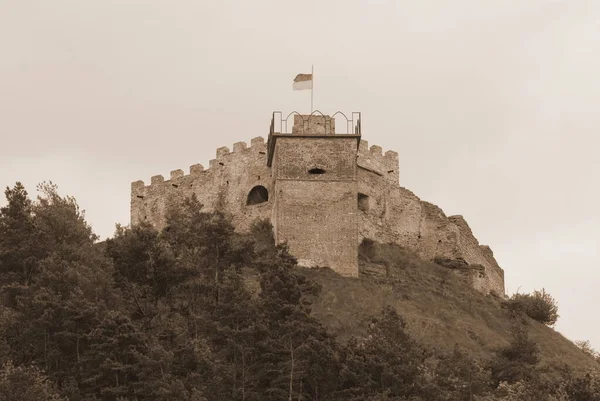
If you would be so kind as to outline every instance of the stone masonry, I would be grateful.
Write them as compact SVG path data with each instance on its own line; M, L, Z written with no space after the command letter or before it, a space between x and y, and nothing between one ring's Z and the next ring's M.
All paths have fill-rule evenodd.
M399 155L393 151L382 152L382 148L362 140L360 131L346 134L335 134L335 118L314 114L309 116L294 114L294 125L290 134L275 131L273 121L267 144L262 137L252 138L250 146L243 142L234 143L232 152L226 147L217 148L216 159L210 161L208 170L199 164L191 166L187 175L181 170L172 170L169 181L160 176L152 176L150 186L141 181L132 182L131 191L131 223L149 222L159 229L163 226L167 204L195 194L207 210L220 208L230 215L237 230L244 233L258 217L272 220L277 242L287 242L291 253L297 257L300 265L311 267L328 267L345 276L358 276L358 245L365 238L387 243L394 243L411 249L428 261L437 258L458 260L474 267L470 275L474 287L482 292L504 295L504 274L488 246L480 245L462 216L446 216L439 207L421 200L410 191L399 186Z

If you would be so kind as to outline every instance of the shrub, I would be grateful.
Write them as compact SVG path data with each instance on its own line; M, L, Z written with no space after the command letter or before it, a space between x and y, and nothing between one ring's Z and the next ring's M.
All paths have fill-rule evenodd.
M574 342L577 347L585 354L590 356L597 360L600 360L600 353L599 353L593 348L588 340L584 341L576 341Z
M553 297L543 289L540 291L535 290L532 294L514 294L506 303L509 310L516 312L521 312L533 319L541 323L551 326L555 324L558 318L558 307L557 303Z
M540 360L539 355L539 348L537 344L529 338L529 334L525 326L516 321L511 328L511 339L508 345L497 349L495 352L495 356L490 362L490 368L493 381L498 385L503 382L511 384L524 380L528 381L537 377L537 372L536 368Z

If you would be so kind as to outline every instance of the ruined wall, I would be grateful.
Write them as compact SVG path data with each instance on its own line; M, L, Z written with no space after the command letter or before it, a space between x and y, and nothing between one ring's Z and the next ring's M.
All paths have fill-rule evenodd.
M356 156L357 138L346 138L333 136L327 137L316 137L312 138L287 136L281 136L276 138L273 168L274 173L276 197L274 223L276 240L287 242L291 253L299 259L299 264L310 266L326 266L343 275L358 276L357 254L358 232L357 224L356 179ZM322 169L321 174L310 174L311 169Z
M478 241L473 234L463 216L458 215L447 218L458 228L459 233L457 242L458 244L459 252L465 261L470 264L477 264L485 267L485 276L477 275L474 278L474 287L483 292L488 292L493 291L499 294L504 294L504 272L500 267L494 257L491 248L486 245L479 245Z
M399 185L399 162L398 153L394 151L387 151L384 156L383 153L382 147L373 144L369 149L368 142L364 140L360 140L357 155L357 162L358 166L377 175L391 184Z
M363 237L383 242L395 243L413 250L423 259L432 260L436 257L452 259L464 259L469 265L483 265L483 273L473 269L472 275L473 287L485 293L494 292L504 295L504 273L497 263L490 248L479 244L462 216L447 217L441 209L435 205L421 200L409 190L398 186L397 181L383 174L385 168L391 169L392 160L378 164L361 162L360 149L366 153L367 146L361 142L358 160L358 193L369 198L358 211L359 227L359 242ZM377 146L377 155L382 152ZM368 153L372 153L373 145Z
M232 215L234 224L238 230L245 231L256 218L270 218L272 210L272 196L273 182L270 168L266 166L266 145L262 136L252 139L250 148L243 142L234 143L232 152L226 147L217 148L216 158L210 161L208 170L199 164L191 166L187 175L181 170L172 171L170 179L166 180L161 175L152 177L150 185L145 185L143 181L132 182L131 201L131 224L137 224L146 220L159 229L165 225L165 212L169 204L195 194L207 210L213 210L219 203L226 212ZM251 189L258 185L263 185L269 192L269 201L261 204L246 206L247 196Z

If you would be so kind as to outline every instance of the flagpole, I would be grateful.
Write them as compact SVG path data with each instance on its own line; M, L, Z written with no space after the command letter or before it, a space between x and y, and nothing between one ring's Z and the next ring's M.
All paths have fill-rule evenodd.
M311 87L311 115L313 111L313 102L314 84L314 65L311 65L311 76L312 80Z

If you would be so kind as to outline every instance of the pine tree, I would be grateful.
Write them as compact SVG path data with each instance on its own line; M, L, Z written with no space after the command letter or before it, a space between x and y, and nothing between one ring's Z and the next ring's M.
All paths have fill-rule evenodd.
M109 272L110 268L108 261L94 244L95 237L73 198L58 196L56 185L42 184L39 188L41 193L36 202L30 202L21 187L6 193L10 203L2 212L2 224L4 231L10 238L4 238L3 244L17 241L23 245L28 254L20 267L12 271L26 273L12 275L13 282L5 282L3 288L5 307L12 317L4 328L4 342L9 348L9 357L19 364L30 363L44 369L49 377L62 387L82 377L81 359L87 347L86 337L99 321L107 303L114 298ZM3 249L3 257L15 253L8 247ZM29 239L20 239L25 234Z
M0 208L0 285L29 285L36 268L36 260L39 256L34 236L35 229L32 203L28 196L27 192L21 183L17 182L12 190L7 187L5 191L7 206Z
M393 309L389 306L384 308L380 318L374 319L369 328L367 337L361 341L355 339L349 342L344 353L341 377L341 388L337 395L339 399L366 399L377 396L396 397L406 397L419 396L425 393L426 383L422 375L425 360L428 355L425 349L413 340L406 331L406 324L402 317Z

